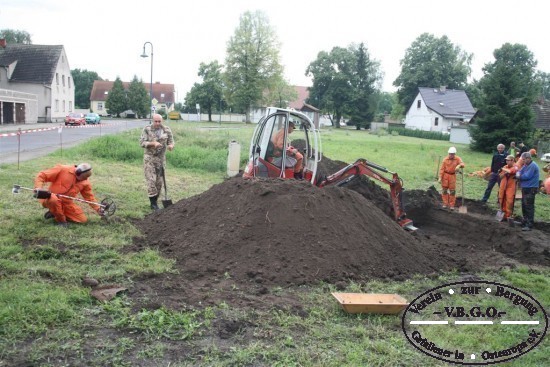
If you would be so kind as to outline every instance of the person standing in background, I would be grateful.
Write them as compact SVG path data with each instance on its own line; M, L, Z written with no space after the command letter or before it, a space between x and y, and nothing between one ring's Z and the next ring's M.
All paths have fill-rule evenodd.
M521 199L523 220L522 221L522 231L529 231L533 228L534 224L535 201L535 197L539 189L539 166L532 161L531 153L526 152L520 157L523 159L524 163L523 167L516 173L516 178L520 185L522 192L522 201Z
M506 158L506 164L501 170L499 174L500 176L499 201L501 210L504 214L502 220L505 221L512 216L513 212L515 198L516 188L516 174L518 170L514 163L516 158L512 155L508 155Z
M456 173L465 166L461 158L455 154L457 151L455 147L450 147L448 150L448 156L443 159L440 169L438 182L442 184L442 190L441 195L443 203L442 208L447 208L454 210L456 202Z
M488 184L484 194L481 200L483 203L487 202L490 196L492 190L495 184L500 182L499 172L502 167L506 164L506 153L504 152L505 148L504 144L497 144L497 152L493 155L491 165L491 171Z
M140 143L141 147L144 148L144 159L143 163L148 195L151 209L155 210L159 210L157 201L163 185L163 178L166 161L166 150L172 151L174 147L174 140L170 127L163 125L163 117L159 114L153 114L153 123L144 127L141 134Z

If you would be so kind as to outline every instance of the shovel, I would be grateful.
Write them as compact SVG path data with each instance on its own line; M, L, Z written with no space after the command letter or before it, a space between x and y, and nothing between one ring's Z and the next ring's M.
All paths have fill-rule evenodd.
M462 192L461 205L458 210L458 212L462 214L466 214L467 212L467 208L464 204L464 195L465 197L464 190L464 174L462 170L460 170L461 180L461 190Z
M165 194L164 196L164 200L162 200L162 204L164 208L166 208L172 205L173 203L171 199L168 199L167 192L167 187L166 183L164 166L163 165L161 169L162 171L162 175L164 187Z

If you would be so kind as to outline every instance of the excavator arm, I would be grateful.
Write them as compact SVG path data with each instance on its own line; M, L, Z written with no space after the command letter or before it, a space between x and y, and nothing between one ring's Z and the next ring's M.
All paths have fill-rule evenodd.
M330 185L335 185L342 186L346 184L356 177L365 175L389 185L390 189L390 195L393 207L394 219L404 228L408 230L413 231L417 229L413 224L412 220L408 219L404 209L402 193L403 191L402 182L397 173L392 172L385 168L361 158L355 162L343 168L337 172L315 183L318 187L322 187ZM378 172L390 173L393 179L389 179Z

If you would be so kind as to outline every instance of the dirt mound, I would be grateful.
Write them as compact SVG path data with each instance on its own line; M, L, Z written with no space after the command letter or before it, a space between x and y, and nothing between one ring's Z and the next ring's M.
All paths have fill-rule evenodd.
M468 201L469 214L460 214L439 209L439 195L435 189L404 191L408 216L420 230L413 232L404 231L391 217L391 203L388 192L368 179L355 179L346 187L318 188L305 181L273 179L246 180L234 178L214 186L200 195L178 202L168 208L152 214L138 224L146 237L135 240L134 250L150 247L159 249L166 257L175 259L178 273L136 279L133 295L154 295L160 303L181 302L192 304L204 304L235 297L235 289L246 289L245 294L267 295L267 287L309 284L325 281L335 284L342 281L375 278L405 279L415 274L427 274L456 269L465 272L494 267L513 266L518 263L550 266L550 255L547 243L548 227L543 225L538 230L526 233L494 221L493 214L480 202ZM346 164L325 159L326 169L334 172Z

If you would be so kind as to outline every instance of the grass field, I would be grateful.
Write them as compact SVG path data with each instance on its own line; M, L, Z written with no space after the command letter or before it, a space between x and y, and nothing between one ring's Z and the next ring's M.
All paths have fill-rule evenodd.
M140 131L136 130L112 136L105 136L45 157L22 163L18 171L16 165L0 166L0 336L0 366L19 365L62 366L193 366L197 365L238 366L433 366L445 364L419 353L407 343L400 328L400 318L392 316L350 316L340 311L329 294L336 289L328 284L285 290L271 288L270 293L293 292L301 299L306 315L301 316L279 309L259 312L228 307L224 304L200 310L133 310L130 298L123 295L106 304L97 303L89 295L89 289L81 286L81 277L88 276L110 283L132 284L132 279L141 274L158 274L173 271L173 260L163 257L153 248L135 254L123 251L139 233L132 221L144 218L150 211L143 178L142 161L143 153L138 143ZM180 123L169 123L175 133L176 149L168 154L167 180L171 198L176 201L201 193L225 178L228 142L236 139L241 145L241 167L245 164L253 125ZM433 185L438 187L435 177L438 160L446 155L450 143L387 135L379 136L356 130L325 129L322 133L324 154L334 160L352 162L358 158L365 158L399 173L406 189L426 189ZM112 197L117 203L117 215L107 224L89 210L90 223L62 230L42 220L43 211L29 193L11 194L13 183L32 188L36 172L59 163L74 164L83 161L91 163L95 170L91 180L97 198ZM550 269L520 267L476 275L484 279L513 285L531 294L544 305L550 305ZM457 279L457 272L430 278L419 277L400 282L374 280L365 284L348 283L346 290L388 293L419 294L432 287ZM222 319L231 319L250 326L250 335L237 334L223 343L213 343L209 337L216 322ZM506 365L517 366L548 366L549 344L547 339L536 350ZM471 151L465 146L457 145L458 154L466 163L466 172L477 171L489 165L492 156ZM481 199L486 183L482 179L465 176L466 198ZM538 195L534 220L550 222L550 197ZM496 206L494 188L490 205Z

